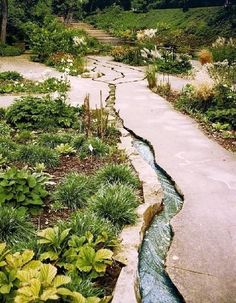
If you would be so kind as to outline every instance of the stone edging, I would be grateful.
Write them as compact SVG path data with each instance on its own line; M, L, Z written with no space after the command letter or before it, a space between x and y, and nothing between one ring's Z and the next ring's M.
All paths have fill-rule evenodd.
M114 291L112 303L125 303L123 302L132 303L141 302L138 268L138 256L145 232L150 225L154 217L162 208L162 204L163 194L161 185L155 172L147 162L143 159L132 145L132 138L130 133L123 129L119 129L121 133L121 142L119 147L125 151L132 165L138 174L143 186L144 203L137 208L138 219L136 225L132 226L128 226L124 228L120 235L121 243L119 250L115 254L114 259L126 265L122 269Z

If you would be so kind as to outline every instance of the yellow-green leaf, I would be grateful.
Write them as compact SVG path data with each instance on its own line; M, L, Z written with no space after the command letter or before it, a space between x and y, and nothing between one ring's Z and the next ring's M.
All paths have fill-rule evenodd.
M39 278L42 283L42 284L50 286L57 273L57 268L50 264L43 264L40 271Z
M67 284L71 282L71 278L68 276L58 275L58 277L57 275L53 281L53 284L52 285L57 288L58 287L63 286L61 285Z

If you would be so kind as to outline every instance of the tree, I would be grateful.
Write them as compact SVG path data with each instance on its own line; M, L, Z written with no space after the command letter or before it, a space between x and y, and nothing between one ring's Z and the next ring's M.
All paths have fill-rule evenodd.
M63 16L66 23L70 23L75 15L81 15L82 7L82 5L86 3L88 1L86 0L54 0L53 4L54 12L62 16Z
M8 0L2 0L1 3L2 14L1 15L1 42L5 44L6 42L7 23L8 17Z
M148 0L132 0L132 9L136 12L146 12L148 9Z

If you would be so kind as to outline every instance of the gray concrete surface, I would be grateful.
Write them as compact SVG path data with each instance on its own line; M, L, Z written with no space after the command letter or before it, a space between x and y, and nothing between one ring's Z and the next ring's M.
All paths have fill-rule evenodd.
M57 71L53 68L48 67L43 64L32 62L29 59L29 55L23 55L16 57L0 57L0 71L17 71L22 74L25 78L36 81L44 80L49 77L54 77L61 78L64 74ZM107 85L103 83L98 83L89 78L84 78L72 76L67 76L67 78L70 82L71 86L71 90L69 91L68 96L69 100L72 105L83 104L85 96L89 93L91 106L95 107L100 104L100 92L102 89L103 95L103 101L109 96L109 91ZM0 95L0 107L7 107L13 102L15 98L20 96L19 94L14 96L10 95ZM88 69L92 69L94 64L88 61Z
M169 103L149 90L141 68L133 68L119 63L111 62L109 58L91 57L89 62L98 70L106 75L94 81L90 79L78 79L72 76L72 95L71 100L72 104L80 103L84 94L90 92L95 104L101 88L104 92L103 95L107 95L108 83L116 84L116 108L124 122L125 126L131 129L138 135L150 141L154 148L157 162L168 172L178 185L184 194L185 200L183 209L172 221L174 237L166 262L166 267L171 279L182 294L188 303L231 303L236 302L236 168L236 156L222 148L214 141L205 136L192 119L175 111ZM41 77L43 72L51 70L42 65L36 69L36 63L27 63L23 60L17 70L13 63L12 69L21 71L26 75L31 72L32 77ZM179 88L187 81L179 78L172 81L177 82ZM205 72L200 70L195 78L201 78ZM9 69L9 65L4 64L1 58L0 66ZM0 96L0 106L2 101Z
M185 200L183 209L172 221L174 236L166 263L166 267L171 279L185 298L186 302L193 303L231 303L236 302L236 180L236 156L222 148L214 141L205 136L192 119L175 111L169 103L162 98L148 90L146 81L142 81L142 75L139 70L118 64L114 69L118 72L125 74L122 80L110 81L117 84L116 99L116 108L124 122L125 126L131 129L138 135L150 141L156 151L156 160L173 178L184 194ZM99 67L105 64L104 59L100 59ZM106 67L113 66L116 63L108 62ZM106 78L110 77L107 73Z

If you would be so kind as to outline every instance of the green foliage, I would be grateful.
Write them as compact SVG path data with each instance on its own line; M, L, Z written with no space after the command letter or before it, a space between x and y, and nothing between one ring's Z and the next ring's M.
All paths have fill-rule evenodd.
M235 118L236 102L236 92L230 87L225 84L217 84L211 92L209 87L209 93L200 95L198 91L192 85L187 85L183 90L176 103L177 108L191 114L195 114L199 113L204 115L211 123L229 124L230 129L231 127L234 131L236 128Z
M7 110L6 114L7 122L11 124L12 126L20 128L37 129L45 129L61 127L67 128L72 127L78 122L78 109L66 104L62 98L53 99L48 96L40 98L28 96L16 100Z
M71 229L60 230L58 226L53 228L48 228L43 230L39 232L38 233L39 241L38 239L37 243L42 246L40 250L40 261L48 259L52 261L53 260L57 260L62 257L63 254L66 247L70 230Z
M115 61L136 66L139 66L144 64L143 59L141 56L140 49L139 47L121 46L117 46L111 51L111 55L113 56Z
M73 143L73 147L77 149L77 150L81 150L80 149L86 141L86 136L83 134L79 134L81 135L74 136Z
M63 296L70 294L70 291L60 286L67 284L71 281L70 277L61 275L57 275L57 268L50 264L43 264L42 262L33 260L34 254L32 250L26 250L20 254L19 252L12 254L7 251L4 242L0 246L0 253L4 261L1 262L0 281L0 298L7 301L22 302L29 303L37 300L39 302L47 302L50 300L56 300Z
M49 78L42 82L35 82L28 80L24 79L20 80L7 80L1 81L1 78L0 81L0 94L20 93L24 92L31 93L40 93L38 94L44 93L55 92L55 91L59 92L64 93L68 90L70 86L68 82L61 79L62 80L60 80L56 78Z
M60 132L56 133L44 133L39 136L38 141L39 144L50 148L54 148L61 144L67 144L65 143L71 144L72 140L73 140L74 136L72 133L62 132ZM74 144L73 145L74 147Z
M121 183L125 185L129 185L132 187L137 188L140 186L140 182L138 178L134 173L132 169L127 165L123 164L124 165L113 164L109 164L104 167L98 171L97 172L96 174L97 182L106 184L107 183L112 184Z
M157 80L156 73L156 69L154 65L149 65L146 70L146 73L145 74L148 82L148 86L151 90L152 89L156 87Z
M85 175L74 173L73 172L69 174L58 184L55 194L55 199L60 202L65 206L71 209L75 209L84 207L87 205L87 201L95 191L96 187L91 177Z
M1 44L0 42L0 56L18 56L22 54L23 53L22 49L21 49L17 47L4 44Z
M0 138L1 136L4 137L9 137L12 131L11 127L4 121L1 121L0 124Z
M215 109L209 110L206 114L206 115L209 120L210 121L214 123L219 123L223 125L227 125L227 129L228 128L232 127L232 129L236 130L236 108L230 108L228 109ZM221 129L219 130L222 130L222 126Z
M71 146L67 143L63 144L65 143L61 143L60 145L56 145L58 146L54 149L61 155L71 155L76 153L76 150Z
M107 249L100 249L97 251L93 248L89 246L83 246L80 250L77 261L76 265L79 270L83 272L89 273L93 273L93 277L99 276L100 273L105 273L107 265L111 265L112 261L112 255L113 255L112 251L111 251Z
M93 234L95 238L99 237L99 235L105 234L107 235L107 239L104 243L106 247L110 247L116 245L116 241L115 240L117 236L117 229L112 225L110 221L104 218L100 217L88 209L86 209L82 211L78 211L73 214L70 221L66 225L67 228L70 228L72 233L80 237L84 235L88 230Z
M25 163L35 166L38 163L43 163L48 167L56 167L59 163L59 156L58 152L49 148L30 144L32 145L22 145L19 149L16 154L16 160Z
M192 66L189 60L189 57L185 55L180 55L179 58L177 56L165 53L167 54L161 59L156 61L156 66L157 70L163 73L174 74L182 74L186 73L191 70Z
M23 76L19 73L14 71L8 71L4 72L1 72L0 75L0 81L10 80L17 81L23 80Z
M212 45L210 49L212 53L214 61L217 62L221 62L225 60L226 60L231 64L236 61L236 40L231 38L229 39L227 39L223 37L218 37L217 39Z
M0 241L3 242L7 242L9 246L10 245L14 245L22 241L28 241L31 237L32 234L34 230L34 228L32 224L28 222L28 217L26 214L24 209L16 209L11 207L5 206L1 206L0 209Z
M219 18L219 15L225 13L224 7L199 7L190 9L188 12L184 12L180 9L161 9L151 10L146 13L135 13L132 11L117 10L119 9L112 7L100 13L87 17L88 21L96 25L96 27L104 29L114 34L122 37L124 32L129 31L133 32L141 29L150 28L156 28L163 24L168 26L166 29L161 31L158 35L164 43L168 42L168 45L173 45L173 43L179 47L191 50L205 45L209 45L219 36L223 36L228 37L236 34L233 29L235 22L235 9L232 13L232 15ZM170 6L174 1L165 1L165 4ZM153 2L156 6L157 1Z
M45 188L45 184L47 179L44 175L35 173L31 174L30 172L25 169L10 168L6 171L0 173L0 197L1 205L12 205L16 207L20 207L22 206L28 208L32 212L39 210L43 204L43 200L47 195L48 193Z
M135 12L146 12L148 8L148 0L132 0L131 3L132 3L132 7Z
M81 53L85 50L86 46L82 44L76 44L74 40L74 34L70 29L66 29L63 24L58 21L54 18L50 17L51 18L46 18L43 25L39 25L31 23L28 27L28 33L30 41L30 45L33 52L39 56L40 60L44 61L46 59L51 55L57 52L63 52L72 54L77 55Z
M84 158L87 156L93 156L91 155L98 156L104 156L108 154L109 152L109 146L100 139L98 138L91 137L84 142L79 150L81 159L82 158Z
M1 153L3 157L5 157L10 160L14 160L15 158L15 154L18 147L18 145L9 137L5 136L1 136L0 139L0 155Z
M127 224L131 224L135 223L137 216L134 209L138 206L138 200L132 188L121 184L116 184L114 185L107 185L106 187L102 188L91 198L90 205L91 210L95 212L99 216L108 219L115 225L121 228Z

